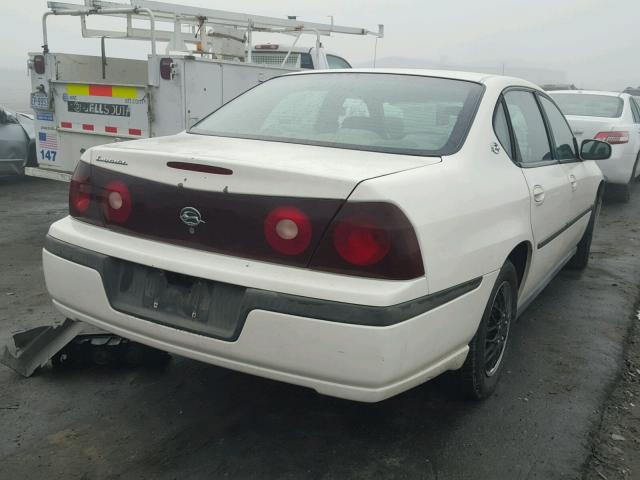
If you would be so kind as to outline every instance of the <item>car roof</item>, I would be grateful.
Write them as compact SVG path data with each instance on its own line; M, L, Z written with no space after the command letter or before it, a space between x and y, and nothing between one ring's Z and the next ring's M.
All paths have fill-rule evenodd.
M355 68L353 69L344 69L316 70L300 72L294 72L288 75L323 74L332 73L366 73L389 74L409 75L441 78L468 81L485 84L495 82L507 85L532 87L538 90L542 90L540 87L528 81L518 78L484 73L463 71L445 70L418 69L398 68Z

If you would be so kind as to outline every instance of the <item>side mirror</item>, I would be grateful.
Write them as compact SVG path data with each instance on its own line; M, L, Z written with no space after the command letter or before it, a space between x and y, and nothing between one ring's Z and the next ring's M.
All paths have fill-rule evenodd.
M610 158L612 154L612 149L610 144L597 140L592 139L588 139L583 141L581 146L580 155L583 160L605 160Z

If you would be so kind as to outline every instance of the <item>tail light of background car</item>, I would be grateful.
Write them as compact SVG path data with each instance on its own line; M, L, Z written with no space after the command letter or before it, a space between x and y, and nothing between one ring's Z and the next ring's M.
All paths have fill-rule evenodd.
M45 57L42 55L35 55L33 59L33 63L34 69L37 74L44 74L45 72Z
M597 140L603 141L612 145L619 144L624 144L629 142L629 132L625 131L610 131L608 132L599 132L594 138Z
M169 80L172 78L173 70L173 58L164 57L166 58L161 58L160 63L160 74L161 78L165 80Z

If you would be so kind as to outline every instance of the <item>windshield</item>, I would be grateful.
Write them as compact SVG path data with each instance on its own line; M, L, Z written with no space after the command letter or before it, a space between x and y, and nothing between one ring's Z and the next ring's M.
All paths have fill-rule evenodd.
M414 155L446 155L459 150L469 128L484 88L479 84L457 80L405 75L370 73L323 73L319 74L286 76L273 79L231 101L194 126L191 133L313 145Z
M623 101L620 97L594 94L551 94L551 95L565 115L617 118L621 116L623 108Z

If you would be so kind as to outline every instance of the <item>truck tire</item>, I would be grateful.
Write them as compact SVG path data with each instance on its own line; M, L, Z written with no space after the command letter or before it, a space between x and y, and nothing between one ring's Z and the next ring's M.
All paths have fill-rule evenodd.
M576 252L567 265L568 268L578 270L583 270L588 265L591 245L594 231L596 226L602 203L602 196L601 189L599 189L596 198L593 210L587 227L579 243L578 243Z
M500 376L504 368L504 362L510 341L510 329L516 318L517 308L518 283L516 270L511 261L507 260L500 270L482 317L479 327L469 345L469 353L462 368L457 372L459 389L464 397L473 400L481 400L490 396L495 390Z

